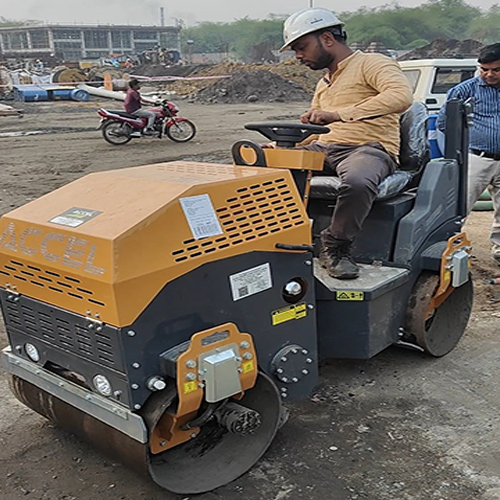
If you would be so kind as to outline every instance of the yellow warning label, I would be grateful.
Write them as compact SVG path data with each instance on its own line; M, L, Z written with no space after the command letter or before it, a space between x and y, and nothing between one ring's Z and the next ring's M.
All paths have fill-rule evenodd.
M360 291L337 291L336 294L336 299L340 301L363 301L364 299L364 292Z
M303 318L307 315L307 308L305 302L293 305L273 311L272 312L272 322L273 326L280 324L287 321Z
M189 382L185 382L183 385L184 394L187 394L195 391L198 389L198 385L196 381L191 381Z
M242 367L243 373L247 373L253 371L254 369L254 363L253 361L250 361L242 363Z

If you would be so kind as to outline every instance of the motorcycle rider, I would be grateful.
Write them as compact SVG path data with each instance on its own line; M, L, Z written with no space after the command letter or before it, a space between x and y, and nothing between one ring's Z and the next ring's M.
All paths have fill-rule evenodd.
M126 95L124 104L125 110L128 113L140 117L144 117L148 119L147 125L143 131L143 135L153 135L156 133L153 127L156 117L156 115L151 111L140 109L142 108L141 97L139 91L141 87L140 82L136 79L131 79L129 82L129 88Z

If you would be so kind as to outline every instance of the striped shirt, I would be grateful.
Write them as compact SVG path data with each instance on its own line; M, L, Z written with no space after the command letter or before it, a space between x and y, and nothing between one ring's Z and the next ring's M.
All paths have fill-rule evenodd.
M495 154L500 154L500 89L490 86L481 77L475 77L459 84L448 91L446 101L457 98L463 101L472 97L473 107L473 123L470 133L469 147L486 153ZM445 132L445 115L446 103L440 110L437 120L436 125L439 130Z

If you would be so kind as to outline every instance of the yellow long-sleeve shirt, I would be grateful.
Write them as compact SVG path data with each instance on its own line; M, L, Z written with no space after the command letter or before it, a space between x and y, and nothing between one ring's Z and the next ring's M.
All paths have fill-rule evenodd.
M411 89L397 62L380 54L368 54L357 51L338 63L338 69L332 74L328 74L318 82L312 103L312 108L332 112L337 110L342 120L328 125L332 132L315 137L321 142L349 144L356 145L371 142L380 142L396 159L399 155L400 137L399 117L401 113L410 107L413 99Z

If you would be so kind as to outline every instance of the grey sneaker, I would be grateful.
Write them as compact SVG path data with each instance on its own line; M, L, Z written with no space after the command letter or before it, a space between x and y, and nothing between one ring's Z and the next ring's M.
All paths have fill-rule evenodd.
M334 247L330 248L323 247L320 252L319 257L319 262L321 266L325 268L330 276L339 279L356 279L359 275L359 268L351 256L350 247L351 246L350 242L346 242Z
M157 133L155 130L148 128L147 128L143 130L143 135L149 136L153 136L158 134Z

